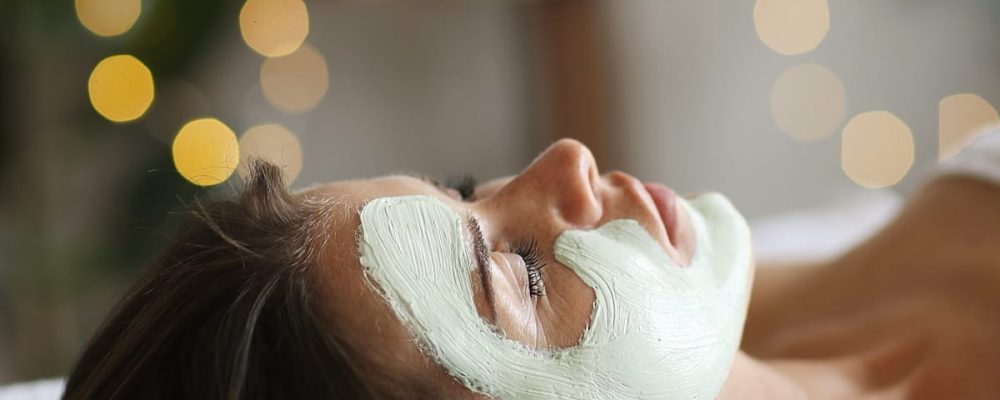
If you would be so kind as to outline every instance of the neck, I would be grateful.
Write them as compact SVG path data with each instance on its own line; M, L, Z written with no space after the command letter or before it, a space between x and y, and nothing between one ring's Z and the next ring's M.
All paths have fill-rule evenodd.
M954 175L941 177L929 183L909 201L897 218L877 235L852 251L817 270L818 284L831 279L857 288L859 282L867 282L879 299L933 294L953 299L961 299L990 297L995 299L1000 279L1000 204L1000 185L968 176Z
M862 365L878 364L880 376L908 374L918 362L919 357L938 340L940 331L961 322L953 321L956 311L984 304L983 311L993 310L1000 296L1000 215L1000 185L964 176L945 176L932 181L911 199L897 218L877 235L838 259L815 267L761 268L757 273L743 345L749 354L781 364L787 359L804 360L812 367L840 377L866 375L848 366L845 371L842 360L855 360ZM891 361L886 363L871 361L883 358Z
M872 248L859 250L877 253L883 258L893 255L898 257L904 253L914 253L913 245L926 246L927 256L932 256L934 260L945 260L948 264L963 263L1000 263L1000 254L996 250L1000 242L1000 184L990 182L967 176L953 175L941 177L929 183L910 201L897 219L872 241Z
M999 185L969 177L956 175L941 177L929 183L910 200L894 221L873 237L838 259L811 267L797 266L760 268L756 274L744 343L757 345L788 327L791 323L805 319L810 315L824 318L838 311L851 311L850 304L863 305L875 295L882 298L923 289L934 293L957 288L964 295L996 293L1000 275L1000 190ZM995 279L984 279L983 274L994 273ZM942 274L948 274L948 282L941 282Z

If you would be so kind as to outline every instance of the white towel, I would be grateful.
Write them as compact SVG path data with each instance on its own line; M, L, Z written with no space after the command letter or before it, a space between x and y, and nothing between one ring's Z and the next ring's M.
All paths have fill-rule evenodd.
M932 176L952 174L964 174L974 176L1000 184L1000 126L996 126L976 136L974 140L959 153L953 157L943 162L932 172Z
M781 214L751 221L756 259L759 264L808 264L830 260L862 242L892 220L903 204L902 198L892 191L879 190L847 195L833 200L828 204L818 207L788 211ZM1000 184L1000 125L980 132L960 153L924 172L919 180L926 182L939 176L957 174L973 176Z
M28 382L24 382L6 386L0 386L0 400L58 400L62 396L65 382L62 378L53 378Z

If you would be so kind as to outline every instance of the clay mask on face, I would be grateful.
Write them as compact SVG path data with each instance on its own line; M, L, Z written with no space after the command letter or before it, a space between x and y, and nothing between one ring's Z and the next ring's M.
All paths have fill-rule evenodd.
M717 395L730 370L740 339L748 301L750 256L749 232L742 217L722 195L710 194L684 204L696 232L696 248L690 266L680 268L635 220L614 220L592 231L566 230L557 238L554 251L557 259L593 288L596 294L590 324L577 345L559 350L535 350L502 336L476 313L471 276L475 266L462 218L442 202L427 196L386 197L370 201L361 212L359 239L360 261L372 284L423 346L423 350L469 389L498 399L623 399L711 399Z

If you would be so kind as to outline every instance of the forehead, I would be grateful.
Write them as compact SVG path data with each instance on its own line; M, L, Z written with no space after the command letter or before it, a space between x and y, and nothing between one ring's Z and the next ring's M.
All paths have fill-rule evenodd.
M333 199L355 212L366 202L375 198L419 194L446 197L435 186L417 177L406 175L391 175L370 179L338 181L313 187L306 190L304 194L308 196L317 196L328 197Z
M328 231L328 240L323 251L323 264L329 265L334 271L345 270L360 272L356 243L356 233L360 223L359 212L368 201L379 198L409 195L427 195L438 198L448 204L448 197L433 185L419 178L406 175L391 175L372 179L339 181L316 186L303 191L301 195L328 202L334 208L330 211L333 215Z

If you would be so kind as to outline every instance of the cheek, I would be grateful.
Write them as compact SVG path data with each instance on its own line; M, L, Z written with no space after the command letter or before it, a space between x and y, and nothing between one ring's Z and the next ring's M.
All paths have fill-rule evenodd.
M551 259L544 270L546 291L544 296L532 297L529 291L525 266L519 256L503 253L492 253L491 283L494 293L494 307L496 311L495 325L500 328L505 336L532 348L565 348L573 346L578 343L590 321L595 296L592 288L588 286L572 271Z
M551 260L546 267L546 296L539 297L537 309L538 317L547 336L548 344L555 348L566 348L578 344L591 319L595 297L594 290L589 286L574 272L560 263Z

